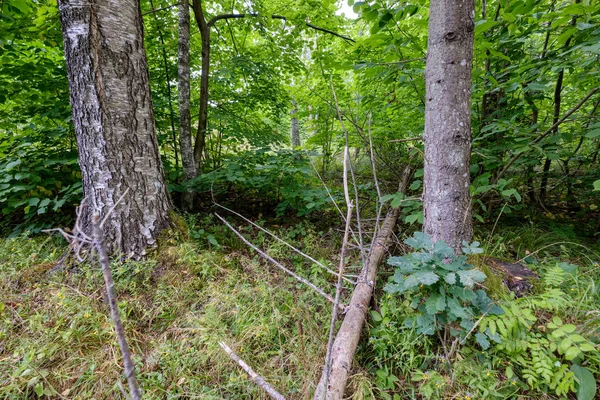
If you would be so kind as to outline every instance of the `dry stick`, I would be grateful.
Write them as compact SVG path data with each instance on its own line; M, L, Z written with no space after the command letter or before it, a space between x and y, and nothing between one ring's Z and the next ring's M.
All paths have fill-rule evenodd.
M219 342L220 347L228 354L230 358L236 362L250 377L254 382L268 393L271 398L278 400L285 400L285 397L281 394L269 384L266 381L263 377L259 375L248 365L232 350L223 342Z
M219 214L215 213L216 217L219 219L235 234L247 245L257 252L261 256L272 263L279 268L293 277L300 282L305 284L310 287L314 291L332 303L335 302L334 298L312 283L296 274L271 257L249 241L238 231L234 228L222 217ZM339 305L340 309L344 310L344 305Z
M343 179L344 191L347 208L347 212L344 236L340 256L340 260L338 272L338 278L336 286L336 295L331 320L326 356L324 373L325 377L325 382L329 382L331 366L331 359L333 343L334 339L335 323L337 319L337 306L339 303L341 292L341 280L343 273L348 242L353 206L349 196L348 179L348 169L349 159L348 138L346 134L346 143L344 148L343 171ZM361 244L362 246L362 238L361 236ZM326 396L324 392L322 396ZM361 253L363 250L361 246Z
M366 256L364 248L360 213L358 189L357 186L353 167L350 158L344 153L344 163L345 161L344 170L345 168L344 174L347 175L348 169L351 175L355 197L355 201L358 236L361 256L363 266L366 265ZM340 124L345 134L345 153L349 153L349 134L343 121L342 115L331 76L330 78L330 83L337 113ZM347 186L347 176L345 177L344 186L345 196L347 207L350 207L350 201Z
M329 382L331 366L331 361L334 338L335 326L338 316L338 304L339 304L342 286L341 282L343 273L348 242L349 231L352 215L352 204L348 204L348 208L346 222L346 227L340 256L340 260L338 274L338 279L336 285L336 295L331 319L329 335L326 355L325 370L325 382Z
M378 265L386 254L386 250L396 223L399 213L399 207L388 212L368 260L368 274L366 274L367 269L364 265L361 274L352 296L350 304L347 308L346 314L333 344L331 368L329 380L329 385L326 381L323 373L314 396L314 400L321 400L325 392L327 400L342 400L352 362L360 337L375 284ZM404 170L399 190L404 193L408 185L411 169L408 165Z
M332 274L337 275L337 273L326 266L309 255L303 252L282 239L266 229L262 227L233 210L217 203L213 203L217 206L223 209L232 213L262 231L269 235L292 250L306 258L317 265L324 269L328 272ZM356 283L350 279L343 277L343 279L352 284Z
M571 109L559 120L533 141L532 141L530 145L535 145L551 133L571 115L585 104L600 88L600 87L596 87L589 92L578 104ZM500 172L494 180L495 185L499 180L506 172L525 152L517 154L512 158L509 161L505 166Z
M376 217L375 226L372 239L369 249L369 255L371 252L378 232L381 215L384 206L384 202L382 200L382 195L378 181L376 170L376 166L375 161L373 154L372 132L371 129L372 113L369 113L368 122L369 148L369 153L373 176L378 197L379 205L377 208L377 213Z
M92 218L93 242L94 247L98 255L102 269L106 288L107 297L119 345L122 353L125 373L129 387L130 395L132 400L141 400L141 395L140 390L136 380L134 363L133 364L126 339L123 325L119 315L118 307L116 301L116 292L114 286L114 282L111 273L108 255L104 246L102 234L100 228L99 219L99 215L95 214Z

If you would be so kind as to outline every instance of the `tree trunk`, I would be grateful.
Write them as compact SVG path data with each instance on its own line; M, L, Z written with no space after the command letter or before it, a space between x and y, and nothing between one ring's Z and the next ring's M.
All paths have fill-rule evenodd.
M167 91L167 95L169 107L169 116L172 138L172 144L174 152L175 162L175 171L178 172L179 168L179 158L177 145L174 116L171 86L171 79L169 71L169 63L163 34L161 27L161 22L156 13L153 13L157 23L157 30L161 45L161 50L163 65L165 72L165 78ZM150 5L153 10L155 8L152 0L149 1Z
M554 96L554 102L553 125L557 123L560 117L561 104L563 80L564 80L564 69L561 69L558 73ZM542 206L545 204L549 174L552 160L550 158L546 158L540 185L539 195ZM566 41L563 47L563 51L569 48L572 37L571 35ZM571 26L576 26L576 17L571 18ZM558 125L554 130L553 134L558 136L559 130ZM575 4L580 3L581 0L575 0Z
M292 98L291 102L293 107L290 113L291 115L291 136L292 148L296 148L301 146L300 138L299 123L297 116L298 109L296 100Z
M196 166L194 162L194 156L191 135L190 90L190 17L188 0L179 0L179 27L178 50L178 71L179 105L179 138L184 176L186 181L196 178ZM182 196L182 209L188 211L192 209L195 196L193 190L186 190Z
M470 0L432 0L430 4L428 51L425 76L426 80L425 141L424 184L424 231L431 236L434 241L443 240L457 252L461 251L462 240L470 241L472 234L472 221L469 186L470 155L472 140L470 111L471 85L471 76L474 36L474 2Z
M125 257L139 258L144 255L147 247L155 244L159 232L169 225L170 200L167 192L159 153L150 94L148 69L143 41L142 17L138 2L131 0L114 1L106 0L85 1L81 0L58 0L63 29L64 47L70 90L70 98L79 151L79 163L81 168L86 206L83 210L82 222L84 231L91 235L91 215L96 211L105 222L102 228L107 248L110 253L120 252Z
M201 66L200 101L198 131L197 129L196 139L194 147L194 157L197 174L202 174L202 157L206 141L206 136L208 112L208 108L210 61L210 27L206 21L200 0L193 0L193 9L196 20L201 36L201 41L202 45L201 50L202 55Z

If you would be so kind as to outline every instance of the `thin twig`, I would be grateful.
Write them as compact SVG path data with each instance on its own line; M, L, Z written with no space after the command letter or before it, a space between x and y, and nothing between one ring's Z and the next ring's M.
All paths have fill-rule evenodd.
M285 272L293 277L300 282L305 284L311 288L314 291L332 303L335 302L334 298L312 283L296 274L271 257L263 251L249 241L238 231L234 228L222 217L219 214L215 213L216 217L222 221L227 227L247 245L257 252L261 256ZM344 308L340 305L339 307Z
M351 176L354 190L356 205L355 203L358 235L362 262L363 265L367 265L366 252L365 254L363 239L360 212L358 190L353 167L349 155L349 134L343 121L342 114L331 76L330 79L330 83L339 121L345 134L344 163L344 189L347 208L350 207L351 202L349 198L347 176L347 172L349 169Z
M559 120L555 123L549 128L530 143L530 146L535 145L551 133L561 124L572 114L585 104L600 88L600 87L596 87L589 92L578 104L571 109ZM496 177L494 180L494 184L498 183L500 179L506 172L525 152L521 152L512 157L509 161Z
M230 348L223 342L219 342L220 347L228 354L230 358L236 362L250 377L255 383L268 393L270 397L276 400L285 400L285 397L281 394L269 384L266 381L263 377L259 375L247 364Z
M262 231L269 235L292 250L306 258L317 265L324 269L331 274L336 275L338 274L322 263L318 261L309 255L303 252L282 239L266 229L262 227L233 210L217 203L213 203L217 206L232 213ZM354 284L352 280L347 278L343 278L349 283Z
M95 214L92 218L92 227L94 239L94 247L98 255L102 269L106 288L107 297L118 341L121 351L123 357L124 369L130 392L131 400L141 400L141 393L135 375L135 367L132 361L127 342L123 325L119 315L118 306L116 300L116 292L114 286L114 282L112 277L108 255L104 246L102 234L99 222L99 215Z

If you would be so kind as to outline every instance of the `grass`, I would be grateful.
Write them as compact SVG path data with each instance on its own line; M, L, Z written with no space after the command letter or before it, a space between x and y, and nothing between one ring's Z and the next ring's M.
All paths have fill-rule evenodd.
M145 262L112 263L120 307L141 386L147 399L203 398L262 399L266 396L217 345L223 340L271 384L290 399L309 399L322 370L331 306L326 301L253 254L220 225L209 217L199 220L189 219L190 238L165 238L159 250ZM121 398L118 382L124 382L121 358L103 296L103 284L100 269L85 263L60 273L46 274L62 254L65 244L59 237L22 237L0 240L0 398L12 399L49 398L88 399ZM380 317L371 316L350 377L348 395L353 399L381 399L554 398L550 390L529 388L523 381L506 377L507 358L494 351L484 353L470 342L458 349L450 370L437 337L425 337L401 325L411 301L377 294ZM577 331L595 343L600 342L598 281L600 276L596 246L548 226L526 224L515 227L498 227L494 236L481 232L479 238L489 254L514 260L533 253L531 268L543 276L562 261L579 265L579 274L568 277L560 287L569 299L561 309L535 311L542 326L555 315L577 326ZM323 262L335 265L340 241L334 232L318 232L310 222L272 227L278 235ZM245 227L241 231L272 256L331 293L334 278L265 235ZM498 279L490 279L487 283L500 301L510 302ZM598 355L589 357L592 367ZM551 245L557 242L577 243Z
M164 246L155 257L143 262L114 263L112 267L119 299L119 304L145 398L265 398L264 394L218 346L218 341L224 341L275 387L292 398L305 398L321 374L331 305L245 250L208 249L202 244L187 241ZM102 278L97 268L84 263L68 273L45 274L61 254L65 243L57 239L20 237L0 242L0 286L3 308L0 324L0 398L29 399L37 392L53 397L96 399L120 398L117 381L123 381L120 355L103 300ZM297 265L325 285L325 276L299 261ZM316 233L309 231L300 244L317 245ZM286 256L285 250L263 240L273 255ZM294 234L293 230L282 229L281 235ZM217 237L224 243L227 237Z

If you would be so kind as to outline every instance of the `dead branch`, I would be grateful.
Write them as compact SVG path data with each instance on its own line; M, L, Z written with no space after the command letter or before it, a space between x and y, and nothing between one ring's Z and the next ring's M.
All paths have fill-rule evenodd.
M102 233L100 228L99 219L99 215L95 214L92 218L93 245L97 253L102 268L105 284L108 302L119 345L123 358L125 373L129 388L130 394L132 400L141 400L141 393L135 375L135 367L132 361L125 334L124 328L121 320L119 314L118 306L116 300L116 293L110 267L108 255L104 246Z
M337 275L337 273L326 266L309 255L303 252L282 239L277 236L271 232L248 219L239 213L229 208L219 204L215 202L214 204L219 207L223 209L232 213L255 227L269 235L278 241L302 256L324 269L331 274ZM354 284L355 282L350 279L344 277L343 279L349 283Z
M314 400L342 400L348 376L366 317L376 280L378 266L384 257L399 214L399 207L389 211L378 234L367 264L363 268L354 291L343 322L333 343L331 369L328 380L324 371L314 396ZM401 192L406 192L412 170L410 166L406 166L403 172L400 187Z
M266 381L263 377L259 375L248 365L232 350L223 342L219 342L220 347L228 354L230 358L236 362L250 377L255 383L268 393L270 397L276 400L285 400L285 397L281 394L269 384Z
M237 236L247 245L257 252L260 256L264 258L285 272L293 277L300 282L303 283L309 287L314 291L332 303L335 302L334 298L312 283L304 278L301 277L281 264L249 241L238 231L234 228L222 217L219 214L215 213L218 219L219 219ZM344 306L339 304L340 309L344 311Z

